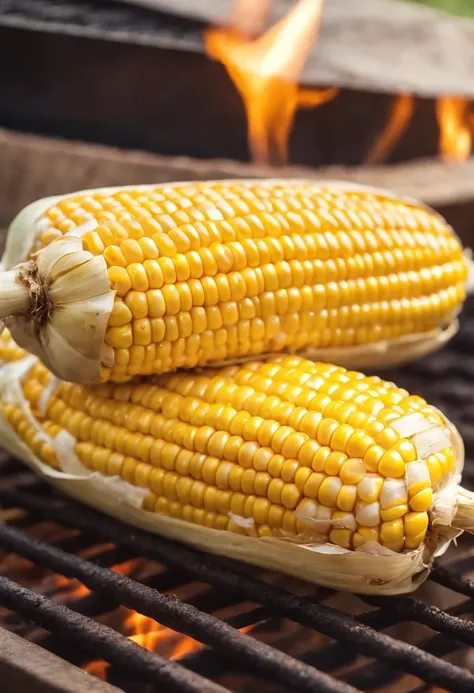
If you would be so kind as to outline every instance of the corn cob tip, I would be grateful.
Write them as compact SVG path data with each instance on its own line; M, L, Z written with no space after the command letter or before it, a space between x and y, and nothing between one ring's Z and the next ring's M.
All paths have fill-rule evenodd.
M441 347L456 332L456 318L465 296L467 267L459 240L441 216L422 205L382 191L348 184L269 180L184 183L86 191L34 203L21 212L10 227L0 280L0 312L18 343L39 357L57 377L79 383L124 382L132 378L209 365L239 362L284 351L362 369L377 360L379 368L399 365Z

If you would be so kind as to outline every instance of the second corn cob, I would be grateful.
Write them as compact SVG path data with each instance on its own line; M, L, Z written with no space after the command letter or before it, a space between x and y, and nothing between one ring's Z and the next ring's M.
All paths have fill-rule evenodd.
M0 429L9 449L63 490L100 509L141 527L184 541L211 552L220 553L326 585L368 593L393 593L411 591L427 576L433 556L441 552L462 529L473 530L473 497L457 486L463 462L463 447L456 431L443 415L420 398L382 380L328 364L313 363L294 356L278 356L269 360L194 373L178 373L151 378L141 382L93 387L57 382L35 358L21 351L5 333L0 340Z
M40 201L25 209L11 225L0 283L0 313L19 344L38 356L59 377L76 382L125 381L132 377L215 363L238 361L264 354L287 351L361 368L377 359L379 367L403 362L440 346L456 330L456 316L464 298L467 271L459 241L441 217L418 203L402 200L387 192L347 184L298 181L224 181L94 190Z

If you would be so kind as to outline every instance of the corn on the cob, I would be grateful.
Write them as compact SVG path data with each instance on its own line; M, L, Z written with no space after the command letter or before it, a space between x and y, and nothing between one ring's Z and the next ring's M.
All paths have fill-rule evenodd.
M462 444L441 413L419 398L383 380L289 355L197 373L168 374L129 384L107 384L91 387L57 381L35 357L26 355L5 334L0 341L0 358L7 362L0 371L3 395L0 399L0 417L23 444L9 442L14 450L70 493L117 515L132 497L138 507L127 519L155 531L172 535L215 552L222 552L326 584L362 591L405 591L414 588L434 554L461 529L472 525L471 499L462 500L455 483L462 461ZM61 481L61 471L90 481ZM338 574L327 573L329 559L335 560ZM350 577L355 564L362 573ZM93 495L98 478L103 484Z
M108 380L125 381L133 376L235 361L285 351L359 368L372 362L377 353L379 366L405 361L435 348L452 335L464 293L467 272L460 243L441 216L415 202L402 200L386 192L347 184L294 181L232 181L96 190L36 202L21 213L11 226L0 284L0 317L12 316L6 321L16 341L41 359L60 378L90 384Z

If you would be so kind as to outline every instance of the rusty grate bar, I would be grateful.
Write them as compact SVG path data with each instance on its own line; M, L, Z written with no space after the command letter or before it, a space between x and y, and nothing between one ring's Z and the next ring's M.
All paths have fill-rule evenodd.
M326 605L318 604L239 572L220 566L218 562L199 552L158 537L150 536L135 529L132 536L122 523L105 517L72 502L67 504L43 502L41 498L24 492L0 489L0 501L11 506L18 506L39 512L44 517L89 532L94 528L101 537L119 544L149 558L174 567L185 565L188 572L197 578L256 602L278 614L352 646L362 654L376 658L432 684L438 684L456 693L471 692L474 688L474 675L463 669L440 659L419 648L378 632L362 622ZM388 601L384 609L392 613L395 622L399 621L398 609ZM21 549L31 551L30 542L26 546L23 538ZM466 622L466 634L474 626ZM150 606L145 599L144 605L148 614ZM437 623L437 627L444 629L444 623ZM41 561L41 552L34 559ZM279 660L282 655L278 653L274 660ZM204 634L209 642L209 633ZM164 620L160 613L159 620Z
M101 568L97 565L73 555L68 554L57 548L6 525L0 525L0 547L33 561L36 565L53 570L69 577L78 579L90 589L114 597L127 608L134 609L168 627L177 630L214 648L229 658L238 658L240 662L256 673L295 687L300 691L328 693L351 693L351 688L306 665L291 657L234 629L223 621L201 611L190 605L168 597L153 589L116 572ZM0 589L0 602L5 600ZM102 654L107 661L109 657Z
M205 690L209 693L229 693L228 690L186 669L178 664L156 654L149 652L114 630L91 619L76 613L71 610L25 588L4 577L0 577L0 603L7 608L14 610L49 631L53 631L70 642L78 646L93 657L101 657L118 667L124 668L139 680L149 682L159 686L167 686L166 690L178 693L201 693Z

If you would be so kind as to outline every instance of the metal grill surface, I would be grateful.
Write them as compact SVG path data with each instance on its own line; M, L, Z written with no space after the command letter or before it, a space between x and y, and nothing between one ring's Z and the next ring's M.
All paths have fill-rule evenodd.
M79 581L91 591L62 604L33 588L17 583L0 562L0 605L11 611L5 625L24 618L48 632L40 644L78 665L92 659L103 659L111 665L112 681L122 690L133 693L152 690L221 693L228 691L254 691L258 681L260 691L299 691L337 693L386 690L423 692L444 690L462 693L474 691L474 674L470 670L470 649L474 644L474 625L470 621L474 608L474 542L465 536L437 565L425 586L412 596L386 598L345 598L325 589L299 585L297 589L284 578L275 579L240 564L212 557L176 543L140 532L55 494L52 490L16 461L5 457L0 460L0 500L5 519L0 525L0 550L20 556L38 568ZM457 424L466 443L467 460L464 478L465 486L474 487L474 299L467 301L460 332L447 349L388 377L442 409ZM120 607L132 609L204 645L174 662L148 651L107 625L105 616ZM149 559L161 567L157 575L141 580L125 576L115 567L137 557ZM34 530L38 523L46 521L75 531L69 537L48 541ZM295 656L291 641L307 641L306 649ZM200 589L180 598L186 584L198 584ZM216 615L222 609L231 609L229 618ZM284 630L289 623L301 630Z
M0 26L41 31L95 39L109 40L161 48L172 48L203 52L202 29L205 24L195 19L187 18L109 0L34 0L0 0Z

